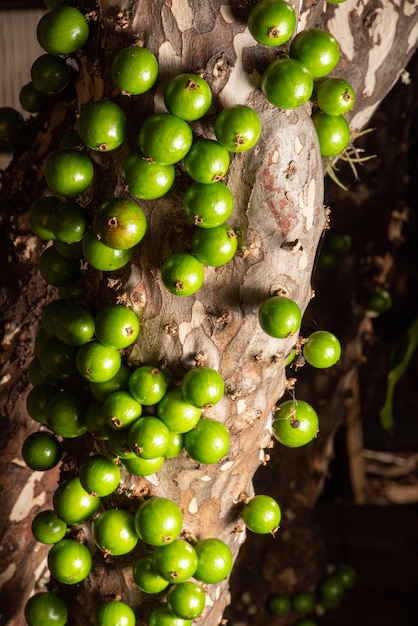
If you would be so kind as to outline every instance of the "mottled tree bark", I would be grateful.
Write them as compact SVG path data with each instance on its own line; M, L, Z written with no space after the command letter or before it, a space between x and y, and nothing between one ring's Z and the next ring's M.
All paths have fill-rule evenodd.
M96 168L95 183L82 199L94 208L106 198L126 193L119 176L121 161L135 145L140 121L153 110L163 110L162 89L169 78L182 71L200 72L209 82L215 95L212 115L192 127L197 134L213 138L213 117L223 106L244 102L258 111L263 125L262 137L254 150L233 157L227 183L235 197L235 208L229 223L240 233L240 252L226 267L205 269L205 284L197 294L183 299L172 295L161 284L160 265L170 251L189 249L192 230L184 218L181 200L187 181L180 168L174 191L158 201L139 202L147 214L148 230L129 267L105 276L88 269L89 292L88 301L94 312L103 302L124 301L142 315L142 332L128 359L134 363L165 363L177 381L200 358L223 375L227 386L223 400L205 413L221 420L231 432L231 449L225 460L213 466L200 466L185 455L165 462L162 470L148 479L134 479L126 474L122 487L133 510L143 490L178 501L184 513L184 529L197 537L219 537L229 544L235 556L245 538L235 505L240 493L252 494L252 477L264 458L264 449L271 444L271 410L286 389L285 360L297 337L276 341L265 334L258 325L257 312L262 299L281 290L297 301L303 312L311 299L311 276L317 245L327 221L323 201L323 167L308 105L293 111L277 110L266 102L259 89L261 72L277 53L255 44L245 25L251 1L147 0L109 1L97 8L86 1L84 9L91 12L91 40L77 58L80 71L74 102L51 105L48 116L29 121L28 130L34 141L18 154L2 178L2 249L4 330L0 395L3 426L1 434L2 451L0 533L3 539L0 549L1 624L23 625L22 607L45 570L46 547L34 541L29 527L34 514L50 505L59 470L32 474L21 460L20 449L25 436L39 427L26 414L27 372L42 307L57 294L38 274L35 266L43 245L30 234L26 215L31 202L45 192L43 166L47 153L56 147L63 133L75 123L77 111L88 101L109 97L125 107L130 117L130 143L114 153L93 156ZM339 40L343 56L334 74L351 81L356 91L358 101L350 117L353 134L365 127L376 107L397 79L416 47L418 20L413 3L347 2L341 5L309 4L294 7L299 11L298 28L327 27ZM129 560L107 564L96 552L94 570L84 585L67 591L71 601L72 624L88 623L97 603L115 592L138 608L138 622L145 625L148 607L133 583ZM161 66L157 93L131 98L120 94L110 81L109 66L116 50L138 40L155 53ZM203 626L218 625L229 599L228 582L208 587L209 603L199 623ZM85 457L88 440L71 444L69 454L78 461Z

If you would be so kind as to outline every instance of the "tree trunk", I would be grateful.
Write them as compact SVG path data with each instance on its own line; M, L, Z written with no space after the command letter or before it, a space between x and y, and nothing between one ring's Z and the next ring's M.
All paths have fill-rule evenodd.
M323 167L308 105L291 111L278 110L267 103L259 89L261 72L277 53L255 44L245 25L251 2L182 0L109 1L96 8L91 2L81 3L90 16L91 38L76 60L80 71L74 101L51 103L48 114L31 119L26 126L29 140L17 154L2 178L2 248L4 329L0 397L4 424L0 444L2 451L0 532L1 548L0 590L7 602L1 605L0 624L23 625L22 609L34 587L47 572L44 562L49 548L32 539L30 521L40 509L49 508L60 470L30 473L21 459L21 445L28 434L40 427L28 417L24 401L30 386L26 377L43 305L57 296L54 288L47 286L35 268L43 245L28 230L27 213L30 204L46 191L43 175L44 159L76 121L77 111L88 101L109 98L124 106L130 120L129 144L114 153L93 155L96 171L93 187L82 199L94 209L105 199L126 194L118 176L121 162L136 145L139 124L150 112L163 110L162 90L168 79L184 70L202 74L212 87L215 101L211 117L192 126L197 135L213 138L213 117L222 107L243 102L258 111L262 122L262 136L254 150L233 157L227 181L236 202L229 224L240 233L240 251L224 268L205 268L205 285L194 295L184 299L170 294L162 285L160 267L170 251L189 250L192 229L183 216L181 200L188 181L179 167L175 189L159 201L140 201L147 216L148 230L129 267L104 276L91 268L87 270L88 296L86 304L95 312L103 304L122 300L142 316L141 336L127 358L130 363L163 364L172 372L175 382L199 361L219 371L227 384L223 401L204 413L225 423L231 435L231 447L226 459L215 465L198 465L185 455L166 461L159 473L146 479L124 475L121 494L129 497L129 507L135 510L140 495L146 492L171 498L180 505L184 515L184 530L199 538L219 537L229 544L235 557L246 536L234 507L241 493L253 494L252 477L265 458L264 450L271 445L271 411L286 389L285 361L297 337L276 341L259 328L257 313L262 300L280 290L296 301L303 312L311 299L311 276L316 250L328 217L323 202ZM377 106L399 76L416 47L418 18L411 2L353 4L349 1L341 5L316 4L299 6L299 28L329 28L341 45L342 57L335 74L353 83L358 101L350 117L353 135L365 127ZM86 624L100 602L117 593L137 609L138 623L146 625L149 606L133 584L130 561L105 562L101 553L95 553L93 574L81 585L64 591L69 599L71 624ZM109 77L109 65L117 49L139 40L159 58L160 76L156 94L130 98L117 92ZM199 623L205 626L218 625L229 600L228 581L207 587L210 600ZM68 443L68 454L77 464L87 456L90 438ZM326 438L335 425L323 432Z

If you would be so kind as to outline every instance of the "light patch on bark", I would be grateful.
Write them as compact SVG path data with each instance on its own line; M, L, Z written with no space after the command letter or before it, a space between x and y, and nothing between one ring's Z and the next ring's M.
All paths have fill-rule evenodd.
M410 15L415 15L417 11L417 4L416 0L415 1L402 3L403 7L403 13L408 17L412 16Z
M15 503L9 518L11 522L19 522L28 516L30 511L34 507L39 507L44 504L46 497L45 491L43 489L35 498L34 494L35 490L35 483L42 479L43 473L35 471L31 475Z
M171 12L173 16L177 23L179 30L183 32L192 28L193 26L193 12L187 0L172 0L171 5Z
M239 415L245 411L247 407L246 402L245 400L238 400L237 405L237 414Z
M192 316L190 322L184 322L180 323L178 332L179 340L183 346L190 332L195 328L199 328L203 321L206 316L206 312L203 304L198 300L196 300L192 307Z
M374 103L368 107L361 110L351 119L350 123L350 127L355 134L361 129L366 127L367 123L371 118L379 105L379 103Z
M225 22L229 23L233 23L235 20L231 8L229 4L222 4L220 8L220 12Z
M408 38L408 52L416 48L417 44L418 36L418 23L416 23L414 27L411 31ZM415 9L416 11L416 7L415 5Z
M354 39L354 35L350 28L350 14L353 10L353 7L351 3L345 2L338 6L338 10L335 12L335 16L329 20L328 25L329 30L338 42L342 53L351 61L354 57L355 52Z
M255 85L251 81L249 76L243 69L242 61L244 48L250 47L254 47L254 41L248 30L239 34L234 37L233 44L237 57L236 65L232 70L228 81L226 85L220 93L220 98L224 107L247 102L250 95L255 89Z
M198 511L198 504L197 499L198 498L194 497L190 500L188 508L190 513L192 514L196 514Z
M383 17L383 11L378 11L372 27L368 33L374 44L369 53L369 58L368 67L365 76L365 87L362 94L367 97L373 94L376 84L378 70L384 63L387 56L391 53L392 49L395 45L396 29L399 16L396 10L390 5L385 6L385 14Z
M42 580L40 579L46 580L44 581L49 580L50 576L50 571L48 567L47 561L47 557L43 558L33 573L33 579L37 581Z
M316 188L315 179L311 179L310 183L309 183L306 195L306 203L304 200L304 191L300 191L298 197L299 205L302 210L305 220L305 230L309 232L313 226L314 221L315 209Z
M158 55L158 62L161 67L164 67L165 74L168 79L179 74L183 71L180 57L177 55L175 50L169 41L165 41L159 48ZM154 100L155 112L166 112L167 110L164 103L163 95L165 88L165 84L159 83Z
M294 146L294 150L296 155L298 155L302 152L303 148L303 144L300 141L299 137L297 136L295 139Z
M298 271L300 272L305 270L308 265L308 257L305 251L303 250L302 249L298 262Z
M6 569L2 572L0 574L0 589L13 577L16 571L16 564L14 563L10 563Z
M147 477L147 481L154 485L156 487L160 486L160 482L157 474L153 474L148 476Z

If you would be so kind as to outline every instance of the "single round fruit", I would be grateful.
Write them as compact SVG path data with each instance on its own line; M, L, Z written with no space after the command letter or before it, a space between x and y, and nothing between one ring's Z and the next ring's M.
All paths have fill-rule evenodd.
M167 290L176 295L181 296L186 296L191 295L200 289L204 281L204 269L202 263L192 255L188 253L177 252L168 256L164 262L161 270L163 283Z
M198 563L197 568L194 574L194 578L206 584L214 584L220 582L229 576L233 565L233 560L231 551L228 545L218 538L206 538L198 541L194 546L198 559Z
M172 586L168 592L167 597L167 601L168 607L173 614L183 619L195 619L201 614L205 606L206 600L206 594L201 586L192 581L186 581Z
M111 101L99 101L87 104L81 111L78 122L78 131L82 140L90 149L101 152L116 150L126 139L128 124L126 114L120 106Z
M94 626L135 626L136 622L136 617L134 612L130 606L119 600L112 600L100 606L95 613L94 618Z
M94 539L96 544L105 555L119 556L127 554L135 548L139 538L136 532L134 524L134 516L126 510L113 508L104 511L94 522L93 533Z
M177 388L173 388L168 390L164 396L159 402L157 406L157 416L167 427L170 431L180 433L185 433L195 427L201 416L201 409L184 400L181 389Z
M120 368L112 378L101 383L90 382L89 387L92 394L95 399L101 402L103 402L108 395L117 391L124 390L128 390L129 380L131 374L131 370L127 364L122 362Z
M60 483L53 496L53 508L58 517L70 525L76 525L84 523L91 519L97 511L100 505L100 498L87 492L82 486L79 477L74 477L66 479Z
M46 332L42 325L41 325L37 332L35 337L34 348L34 352L35 356L39 356L48 341L52 338L51 334Z
M19 101L21 105L24 110L30 113L37 113L45 109L48 103L48 99L47 94L43 93L34 87L34 85L30 82L22 86L19 95Z
M294 10L290 4L285 0L262 0L252 7L247 22L248 29L255 40L260 43L267 46L279 46L289 40L293 33L296 25L296 15Z
M109 436L107 424L104 417L102 407L102 403L97 400L91 400L87 407L85 414L85 424L88 432L97 440L109 440Z
M104 244L112 248L123 250L127 250L133 247L139 243L145 235L147 224L145 215L141 207L135 202L127 198L114 198L103 203L96 212L93 223L93 229L98 239Z
M46 407L46 415L48 427L54 432L64 438L75 438L84 434L87 430L84 420L84 416L86 408L86 401L83 395L71 389L64 389L52 396Z
M50 226L49 221L54 207L61 202L58 197L52 196L44 196L33 202L29 209L29 225L34 234L45 240L51 240L56 237Z
M52 577L60 583L72 585L80 582L86 578L90 572L92 564L92 557L87 547L75 540L67 539L63 539L52 547L48 555L48 564Z
M22 447L22 456L24 461L29 468L36 471L45 471L51 469L57 465L61 459L62 454L61 445L54 435L48 432L42 431L31 433L24 441Z
M86 209L76 202L72 201L56 203L52 208L49 219L49 227L54 234L53 238L57 238L61 241L67 243L74 243L80 241L88 230L90 220Z
M300 328L302 316L299 306L292 299L282 296L272 296L264 301L260 307L258 317L261 328L270 336L283 339L294 335Z
M318 88L316 97L318 106L323 112L329 115L346 115L353 107L355 100L355 96L353 88L350 83L340 78L332 77L322 81Z
M54 544L64 538L67 532L67 524L59 518L53 510L47 510L39 512L33 519L31 526L32 533L37 541L46 544Z
M333 575L339 578L345 590L352 589L355 585L357 581L357 575L356 571L352 566L343 564L336 567L333 573Z
M107 396L103 402L102 408L102 412L107 426L112 429L123 429L132 425L142 415L142 407L127 390L119 390Z
M167 603L161 603L154 608L151 612L149 620L149 626L192 626L192 620L186 620L176 616L172 614L167 605Z
M122 456L122 463L126 470L131 474L135 476L149 476L159 471L163 465L165 460L165 456L163 456L151 459L146 459L138 457L133 451L132 454L124 458Z
M68 345L77 347L84 344L93 339L95 332L95 321L93 316L85 307L74 304L64 308L56 314L55 321L56 335L59 340Z
M273 421L273 432L274 436L279 442L288 447L300 447L312 441L317 435L319 428L319 422L317 414L311 405L301 400L289 400L280 404L274 414Z
M142 152L146 157L163 164L173 164L184 158L188 152L193 142L193 134L191 129L187 122L169 113L155 113L148 117L141 126L139 133L139 146Z
M82 250L85 258L91 267L101 271L115 271L125 266L130 260L132 256L132 248L124 250L112 248L102 243L96 236L93 231L88 231L83 238L82 243Z
M195 182L187 188L184 194L183 201L183 207L189 221L200 228L212 228L220 225L226 222L233 210L234 206L234 199L231 191L222 181L218 181L209 185Z
M329 250L323 248L320 253L318 257L318 268L327 271L333 270L336 268L338 260L336 255L333 251Z
M154 546L162 546L171 542L178 537L182 529L183 517L178 505L173 501L166 498L154 496L141 503L136 512L134 517L135 527L138 535L144 542Z
M225 387L224 381L221 375L214 369L203 366L200 366L187 371L182 380L181 387L181 391L185 400L194 406L200 408L207 406L212 406L219 402L223 396Z
M48 284L59 287L69 283L78 278L80 274L80 265L79 261L72 259L67 259L60 254L54 246L50 246L43 250L39 258L38 269L42 277Z
M382 288L379 288L374 290L369 293L366 302L366 308L371 311L378 314L387 312L392 306L392 296L387 290Z
M314 367L322 369L330 367L338 361L341 355L341 346L339 340L331 333L327 331L316 331L310 335L307 341L303 346L303 355L308 363Z
M329 244L331 251L337 254L346 254L351 249L352 245L352 240L351 236L347 233L339 232L331 233L329 240Z
M319 584L318 591L321 602L332 607L337 606L340 602L345 592L345 588L343 583L341 579L334 574L330 574L323 579Z
M350 127L344 116L331 116L319 110L312 114L312 120L318 135L321 155L324 157L329 157L336 156L343 152L350 142Z
M64 134L59 144L59 148L68 148L72 149L83 150L85 147L80 137L79 133L75 130L71 130Z
M319 78L325 76L335 68L340 58L340 51L338 43L334 37L330 32L316 28L312 28L303 30L296 34L291 43L289 54L291 58L299 60L306 68L309 72L312 78Z
M278 529L281 518L281 510L276 500L269 496L260 494L253 497L243 506L242 515L245 525L253 532L259 534L264 534L273 533Z
M218 114L215 120L214 129L216 137L220 145L230 152L242 152L251 149L257 142L260 136L262 128L260 119L255 110L245 105L240 104L225 108Z
M39 592L29 598L25 606L24 615L28 626L65 626L68 618L68 612L66 604L62 598L53 592Z
M51 375L42 368L39 357L35 356L31 361L28 368L28 375L30 383L34 386L42 384L47 384L53 386L57 388L57 390L61 388L62 381L56 376Z
M42 48L52 55L67 55L75 52L85 44L89 36L89 26L84 16L78 9L68 6L61 6L50 11L43 16L38 23L37 28L37 39Z
M291 600L287 595L277 594L273 594L268 598L267 607L270 613L278 617L282 617L288 615L291 610Z
M132 395L141 405L150 406L157 404L164 396L167 390L167 379L164 371L151 365L145 365L135 369L132 373L129 380L129 390Z
M315 604L315 599L314 595L310 592L304 591L300 591L295 594L292 598L292 606L293 610L297 613L309 613L314 610Z
M128 440L130 447L135 453L139 457L143 459L155 459L164 456L169 444L169 433L168 429L163 422L157 418L152 416L144 416L135 421L129 429Z
M76 363L78 371L86 380L98 383L110 380L118 371L121 365L121 357L118 350L102 344L98 340L93 340L78 348L76 359Z
M39 91L46 94L52 94L60 92L69 84L71 76L70 68L62 57L50 54L44 54L37 58L33 63L30 71L32 85Z
M202 417L194 428L185 434L184 443L185 449L191 458L195 461L202 464L213 464L218 462L226 456L229 450L230 444L230 436L226 427L219 421L213 418L206 417Z
M87 458L81 465L79 472L79 478L81 486L90 494L100 497L105 497L113 493L119 485L121 474L120 468L114 460L101 454L96 454Z
M194 121L200 118L209 111L212 101L212 92L207 82L201 77L195 74L189 73L184 73L176 76L170 80L165 89L164 94L164 102L170 113L178 117L187 121Z
M51 385L43 383L35 386L30 389L26 398L26 409L29 415L36 421L44 425L47 425L46 412L46 407L51 397L57 393L57 388Z
M134 563L133 568L133 577L136 585L144 592L150 594L155 594L159 593L168 587L169 583L166 579L159 575L156 571L153 562L153 558L152 554L145 554L137 559Z
M194 142L184 159L184 167L188 175L197 182L204 184L209 184L217 182L224 178L228 170L230 162L229 152L218 143L208 139L201 139Z
M198 560L196 553L192 545L183 539L174 539L173 541L165 545L157 547L153 555L153 563L157 573L168 581L177 584L185 581L194 574L197 566Z
M24 122L22 114L12 107L0 107L0 149L4 149L8 150L12 149L19 134L23 127Z
M63 242L56 238L53 242L53 246L60 255L66 259L70 261L75 261L80 262L83 258L82 246L82 242L80 241L72 243L67 243ZM77 282L80 278L80 276L77 276Z
M180 455L184 447L184 434L175 432L169 431L169 444L167 449L164 454L164 458L174 458Z
M63 196L75 196L84 192L90 185L93 179L94 171L93 165L89 156L75 149L62 148L53 152L48 156L45 167L45 178L48 185L53 192Z
M276 60L269 64L263 73L261 86L263 94L270 103L281 109L294 109L304 104L310 99L313 89L313 80L309 72L303 64L295 59L283 57Z
M116 86L124 93L131 95L136 95L144 93L153 87L158 77L159 67L156 57L147 49L137 45L133 45L119 50L113 59L111 66L111 71L112 79Z
M76 348L65 344L55 337L51 337L45 344L39 355L39 361L42 368L49 376L62 380L70 378L76 371L75 362L77 350Z
M205 265L217 267L224 265L232 260L236 252L238 244L237 232L227 224L222 224L212 228L197 228L192 238L192 249L193 253L199 261Z
M159 198L163 196L170 190L174 183L175 179L175 166L172 164L164 164L157 162L145 157L139 149L130 153L123 164L121 175L128 187L129 193L133 196L140 199L150 200Z

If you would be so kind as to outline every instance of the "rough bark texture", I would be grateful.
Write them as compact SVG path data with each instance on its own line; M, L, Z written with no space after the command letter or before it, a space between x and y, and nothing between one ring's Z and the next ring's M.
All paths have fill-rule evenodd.
M286 388L284 362L296 339L274 340L260 330L256 317L261 300L282 289L305 310L311 298L311 275L316 248L327 219L323 201L323 175L317 140L307 107L288 112L272 108L258 90L261 72L276 53L255 44L244 25L251 2L182 0L125 2L103 2L91 20L92 39L78 58L80 69L76 99L69 103L55 102L47 116L29 121L27 136L34 141L23 148L3 176L2 197L3 338L2 373L0 392L3 426L1 436L2 453L0 532L2 537L0 581L1 597L0 624L23 625L22 607L44 573L48 548L34 541L29 530L32 517L43 508L49 508L59 471L32 474L21 461L20 450L26 435L39 427L26 415L25 402L28 386L27 371L42 307L57 294L37 275L36 264L42 245L28 232L27 211L32 201L44 193L43 162L49 151L55 148L64 132L73 125L77 108L92 99L111 98L125 107L131 117L130 144L114 154L96 156L96 177L92 189L82 198L94 208L106 198L125 193L118 176L121 161L136 144L137 131L143 117L154 109L162 110L161 90L169 78L182 70L201 72L211 85L215 96L213 114L222 106L246 102L259 112L264 130L256 149L233 158L227 181L236 201L230 224L240 232L240 253L224 268L207 268L204 286L194 297L182 298L170 295L161 284L160 265L171 250L189 250L192 230L184 218L180 201L188 180L180 170L174 191L160 201L140 203L147 215L149 229L129 269L106 276L88 269L89 299L93 312L105 302L124 301L143 315L142 333L129 358L134 363L165 363L177 382L202 354L206 365L218 369L226 381L225 399L206 413L223 421L231 433L231 449L225 460L214 466L198 466L185 455L166 462L157 475L145 480L125 476L124 491L133 510L145 491L175 499L184 511L184 529L199 537L221 537L236 554L245 538L235 505L240 493L252 494L252 479L271 440L271 410ZM350 3L340 5L306 4L300 7L298 28L327 27L338 39L343 53L335 74L349 80L356 90L357 103L350 120L354 133L365 127L373 111L395 82L416 47L418 22L413 3ZM104 563L102 555L96 553L93 573L83 585L66 591L71 597L71 624L86 624L100 600L116 593L136 606L142 601L132 581L129 560ZM129 98L113 89L108 67L116 49L139 39L156 54L160 64L160 81L154 100L151 95ZM219 624L229 599L228 582L208 588L209 604L199 623L205 626ZM78 462L88 451L89 439L70 444L68 454ZM210 119L193 127L196 133L213 138ZM322 484L308 487L308 502L313 502ZM335 422L320 428L330 442ZM138 610L139 623L146 624L147 608ZM322 464L327 464L330 449L324 443ZM84 10L96 11L87 1Z

